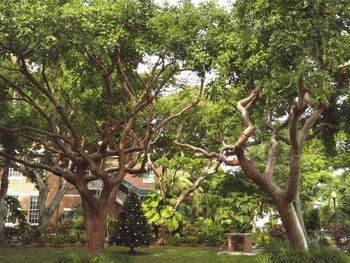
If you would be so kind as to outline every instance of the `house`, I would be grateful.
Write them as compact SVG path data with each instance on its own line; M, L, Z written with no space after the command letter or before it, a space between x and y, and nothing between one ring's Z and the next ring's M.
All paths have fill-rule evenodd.
M12 196L18 199L21 204L21 208L25 213L29 224L35 225L39 224L38 202L38 197L39 193L34 184L27 179L23 174L13 168L9 168L9 186L7 194L8 196ZM130 191L134 192L139 195L141 199L147 196L154 184L154 175L151 173L143 176L136 176L129 174L126 175L120 187L116 193L115 201L108 209L111 215L116 216L120 210L127 196ZM56 221L59 215L69 211L74 207L81 204L81 198L77 190L73 189L66 193L58 206L52 218L52 222ZM98 195L103 187L102 181L97 180L89 183L87 187ZM57 189L59 184L59 177L55 176L51 176L48 181L49 189ZM47 202L48 203L54 198L55 191L49 191ZM7 225L11 225L9 222Z

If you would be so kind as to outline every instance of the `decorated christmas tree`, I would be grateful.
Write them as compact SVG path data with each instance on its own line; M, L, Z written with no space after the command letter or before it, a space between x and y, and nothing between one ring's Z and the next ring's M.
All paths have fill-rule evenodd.
M134 253L134 248L150 244L151 235L150 232L150 227L147 222L147 220L142 210L141 203L136 194L131 193L124 203L123 211L119 214L117 224L116 224L110 240L111 244L127 246L131 249L130 254Z

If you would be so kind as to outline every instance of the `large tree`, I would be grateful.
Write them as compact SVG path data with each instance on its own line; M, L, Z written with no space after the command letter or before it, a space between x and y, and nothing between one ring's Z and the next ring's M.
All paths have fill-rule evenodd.
M203 90L204 72L210 63L205 59L205 38L211 9L204 7L197 8L188 2L178 7L166 7L162 9L154 5L152 1L63 1L47 0L36 3L25 1L15 1L7 0L0 3L0 16L2 20L0 42L0 58L7 65L1 68L0 78L2 87L8 90L13 104L24 112L35 112L30 125L5 125L0 128L1 132L10 132L31 142L35 141L51 160L58 158L60 162L35 162L1 151L1 155L28 167L45 170L59 176L77 188L82 199L90 253L100 253L104 248L105 225L108 201L114 198L112 194L122 181L126 173L137 174L144 172L148 154L156 136L166 124L197 104ZM156 115L154 105L157 100L167 89L176 86L176 74L185 70L198 72L202 80L197 84L198 96L188 104L183 103L180 111L169 115ZM88 188L88 183L98 179L103 180L103 187L100 196L95 196Z
M211 97L219 103L236 104L246 129L239 135L234 126L241 122L236 114L231 117L232 130L222 134L222 146L219 151L206 150L199 142L184 143L178 138L177 145L188 148L206 157L231 166L236 159L244 173L269 195L276 206L286 230L290 244L295 248L306 249L307 243L293 203L299 194L300 168L300 159L305 143L326 129L335 128L334 123L330 123L323 117L333 93L341 89L347 83L337 81L337 75L347 69L338 67L350 59L346 44L349 40L348 25L349 17L347 11L350 5L348 1L339 2L335 1L236 1L232 13L232 23L225 28L221 41L227 45L219 57L218 78L217 84L213 86ZM278 162L278 145L281 141L289 147L289 172L279 176L284 178L278 185L273 176L279 171L275 169ZM266 155L267 161L265 167L262 171L248 155L253 155L254 149L248 145L256 141L270 142L270 147ZM238 138L234 143L233 137Z

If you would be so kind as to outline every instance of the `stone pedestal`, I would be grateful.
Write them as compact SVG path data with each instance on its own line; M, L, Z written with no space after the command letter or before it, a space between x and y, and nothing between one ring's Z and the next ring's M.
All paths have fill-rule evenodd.
M252 237L250 233L229 233L228 236L228 251L236 251L251 252L252 250Z

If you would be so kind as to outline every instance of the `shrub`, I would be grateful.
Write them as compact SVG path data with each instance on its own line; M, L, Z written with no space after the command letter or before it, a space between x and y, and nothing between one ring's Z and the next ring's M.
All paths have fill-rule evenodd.
M329 231L331 235L331 237L335 242L336 246L340 249L344 251L349 251L350 249L350 227L342 224L333 223L329 225Z
M270 244L265 247L265 250L260 258L259 262L265 263L312 263L310 255L308 251L296 250L292 249L288 243L283 241L271 241Z
M349 263L350 259L345 253L338 250L334 248L325 246L311 246L310 249L311 257L313 261L311 262L316 263Z
M79 238L76 232L74 231L73 231L67 235L66 238L67 243L74 245L74 244L78 242Z
M268 234L268 233L257 230L256 232L252 234L253 244L253 245L261 247L267 245L269 242L270 238Z
M198 238L195 236L185 236L184 239L184 243L192 245L194 245L198 243Z
M32 233L23 233L20 237L20 242L25 245L28 244L30 244L34 239L34 238Z
M113 245L115 240L115 238L117 234L117 227L116 229L117 224L117 220L114 219L109 216L107 217L108 227L108 243L111 245Z
M186 224L183 229L183 231L184 235L189 236L196 236L198 234L198 230L195 225L191 224Z
M19 231L21 231L20 240L23 244L29 244L35 241L37 241L40 236L40 232L38 228L36 227L30 227L29 225L24 227Z
M321 246L329 246L330 244L330 243L327 238L320 238L318 241L318 245Z
M259 262L264 263L349 263L350 261L349 257L343 252L337 250L333 248L329 247L310 246L309 250L305 251L291 248L287 242L283 241L275 241L267 245L264 252L259 256Z
M226 239L223 226L214 222L215 221L209 220L208 219L201 222L201 225L199 229L198 238L198 242L209 246L220 246L226 243Z
M82 233L81 233L79 237L79 241L82 245L86 244L88 240L87 236L85 232L84 232Z
M45 246L46 242L47 239L45 235L41 235L40 238L39 236L37 240L36 240L39 247L41 247Z
M178 246L182 243L183 243L184 240L183 239L177 232L175 235L168 237L168 239L167 240L170 245Z
M79 216L75 217L72 223L73 228L77 230L83 230L85 229L84 222L84 217L82 216Z
M70 232L73 228L73 223L70 221L63 221L59 222L56 226L56 233L65 234L71 233Z
M268 230L268 235L274 240L279 241L283 241L287 240L287 235L285 230L282 224L275 224L269 229Z
M64 244L66 240L65 241L65 236L62 234L57 234L53 237L52 244L56 246L60 246Z
M16 245L17 242L18 244L20 237L20 232L18 228L12 227L5 227L5 231L6 239L10 246L11 245Z

